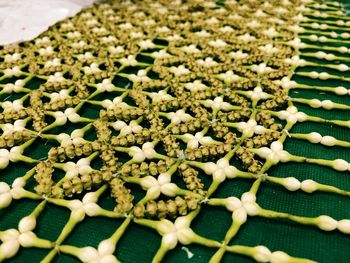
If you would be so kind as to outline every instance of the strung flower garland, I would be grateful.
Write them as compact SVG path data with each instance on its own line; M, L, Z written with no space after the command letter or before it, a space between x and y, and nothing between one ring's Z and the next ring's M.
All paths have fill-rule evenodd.
M161 235L161 244L153 259L154 263L166 259L166 253L180 245L196 244L217 249L210 262L220 262L225 253L234 253L247 256L258 262L315 262L304 258L291 256L282 251L271 251L263 245L253 247L229 244L251 216L280 220L289 220L297 224L312 226L324 231L337 231L350 235L350 219L337 220L327 215L313 217L301 216L265 209L259 205L259 188L267 182L291 191L302 191L308 193L319 191L346 196L350 195L348 191L309 179L301 180L294 177L275 177L268 174L269 167L288 162L304 162L327 167L343 172L350 171L350 163L342 159L328 160L300 156L284 149L284 142L290 138L328 146L350 147L350 142L317 132L305 133L290 132L294 126L303 122L326 123L350 129L350 120L325 119L307 114L297 108L299 104L327 110L350 110L349 106L329 99L289 98L288 93L297 89L316 90L332 93L338 96L349 96L350 92L345 86L331 87L322 83L328 80L350 81L342 75L349 70L347 46L330 46L340 40L347 45L350 35L344 29L349 23L338 2L320 3L316 0L284 1L277 4L272 0L252 6L248 1L227 0L222 2L199 1L183 4L177 1L173 3L145 1L139 4L106 2L97 4L74 17L56 25L34 41L18 45L3 46L0 50L0 96L11 96L1 102L0 125L0 169L12 169L14 163L23 162L33 167L10 184L0 181L0 209L5 209L18 199L32 199L40 202L30 214L20 220L17 229L0 229L0 261L14 257L22 247L34 247L49 250L42 262L51 262L60 253L68 254L84 262L119 262L116 256L118 242L128 228L135 224L146 226ZM64 243L75 227L87 217L109 217L122 222L118 229L96 247L78 247ZM201 210L212 206L222 207L230 213L232 222L222 241L216 241L196 233L190 226ZM37 219L48 203L70 210L70 216L56 241L42 239L35 234ZM254 181L251 188L240 196L212 197L220 185L237 178ZM40 140L48 140L54 144L42 159L30 158L30 147ZM108 191L115 202L113 212L101 207L98 203L103 193ZM322 81L320 86L308 85L292 80L293 76ZM132 184L142 188L143 198L137 202ZM90 108L98 107L98 114L92 118L84 111ZM205 175L212 181L208 187L201 182ZM306 67L321 67L323 71L305 71ZM34 182L34 192L25 189L26 185ZM37 89L32 87L33 79L41 83ZM65 131L72 124L80 127L70 131ZM317 52L304 52L303 49L317 49ZM57 180L57 172L64 174ZM323 43L322 48L313 43ZM56 135L58 129L64 130Z

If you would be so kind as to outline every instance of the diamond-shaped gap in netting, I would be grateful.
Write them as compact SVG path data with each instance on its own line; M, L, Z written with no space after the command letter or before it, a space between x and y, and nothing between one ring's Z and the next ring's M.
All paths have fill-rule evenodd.
M349 34L346 26L350 25L345 6L337 2L301 1L196 1L183 3L179 1L147 1L129 2L105 1L55 25L33 41L0 47L0 90L1 108L0 165L2 170L0 186L0 261L8 259L19 262L30 254L33 261L95 262L183 260L192 258L200 262L208 261L311 262L335 258L340 262L348 257L350 214L337 206L346 207L350 184L346 178L349 168L349 107L348 72ZM329 244L337 244L338 249L329 252Z

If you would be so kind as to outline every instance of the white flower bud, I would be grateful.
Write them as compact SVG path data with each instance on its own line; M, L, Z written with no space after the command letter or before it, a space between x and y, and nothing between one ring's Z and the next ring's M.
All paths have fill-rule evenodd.
M321 102L323 108L328 110L333 109L334 105L334 103L330 100L324 100L323 102L322 100L322 104Z
M326 54L326 53L322 51L319 51L315 53L315 56L320 59L325 58Z
M162 245L163 245L168 248L171 249L175 248L178 242L178 239L176 233L172 232L173 233L169 233L163 236L162 241Z
M322 137L319 133L315 132L311 132L313 133L309 133L308 136L308 141L310 141L312 143L317 143L321 142L322 138Z
M310 179L306 180L304 180L301 184L301 188L304 192L311 193L317 190L317 183L314 181Z
M268 262L270 261L271 253L269 249L267 247L263 246L256 246L255 249L253 257L256 261L261 262Z
M134 154L133 159L135 162L139 163L143 162L146 158L144 154L142 153L144 152L138 152Z
M113 124L113 128L117 130L120 130L124 127L128 125L123 121L117 120L119 121L114 122Z
M180 66L175 67L177 66L172 66L169 71L175 75L175 76L179 76L184 75L190 73L190 69L189 71L184 65L178 65Z
M309 103L310 106L314 108L318 108L322 106L322 104L320 100L316 99L311 99Z
M95 203L87 203L89 204L85 204L84 207L85 213L89 216L94 216L98 215L98 211L99 212L101 208Z
M313 34L314 35L310 35L309 39L312 41L317 41L318 39L318 37L317 36Z
M100 242L97 250L100 255L104 255L113 254L115 250L116 247L114 242L112 240L108 239L107 239Z
M4 169L9 165L10 157L9 159L10 155L9 157L10 154L8 150L6 149L0 149L0 169Z
M347 53L348 52L348 48L347 48L343 46L339 47L338 46L338 51L341 53Z
M329 78L331 76L326 72L321 72L320 74L319 72L319 77L321 80L325 80Z
M62 125L66 124L67 120L67 116L62 112L61 111L57 111L54 113L55 121L58 125Z
M178 188L176 184L172 183L168 183L161 186L161 191L164 195L172 197L175 196L179 188Z
M199 141L195 139L194 140L190 140L187 144L188 149L197 149L199 145Z
M155 153L155 151L152 147L152 149L143 149L143 153L146 158L148 159L152 159Z
M182 228L177 231L177 236L180 243L184 245L190 244L192 242L194 235L193 231L189 228Z
M72 131L71 136L73 138L79 138L84 136L84 131L81 129L76 129Z
M95 192L90 192L86 194L85 195L82 200L82 201L84 204L91 203L96 203L98 199L98 194Z
M78 208L73 210L72 209L71 216L75 221L80 222L85 218L85 210L82 208Z
M339 35L335 32L332 32L331 35L332 38L337 38L338 36Z
M342 20L338 20L337 19L336 24L340 26L344 26L345 24L346 23Z
M0 182L0 194L5 193L10 191L10 188L8 184L4 182Z
M328 38L324 36L321 36L318 38L320 42L325 42L329 39Z
M335 93L338 95L344 95L348 93L348 90L344 87L340 86L335 88Z
M251 216L254 216L259 214L259 209L258 205L254 202L255 203L244 203L244 206L243 204L245 211L246 209L247 214Z
M320 27L320 29L324 30L328 29L328 25L326 24L321 24Z
M158 223L157 228L157 229L161 235L163 235L167 233L176 231L176 229L173 223L170 221L166 219L163 219Z
M211 162L207 162L209 163L204 163L203 165L203 169L206 174L213 174L217 167L215 163Z
M34 244L36 239L36 235L32 232L31 231L27 231L27 232L21 234L18 239L19 242L22 247L32 247Z
M119 263L119 262L114 255L103 255L105 256L100 256L100 261L98 262L109 263Z
M19 231L22 233L29 231L31 231L35 229L36 225L36 218L32 215L28 215L30 216L23 217L20 221L18 227Z
M319 77L319 73L315 71L313 71L309 73L309 76L314 79L315 79Z
M21 147L17 146L13 147L12 147L9 153L9 160L13 162L18 162L20 158L20 156L23 152L23 149Z
M20 199L24 197L26 192L23 188L19 187L15 187L11 189L11 192L10 190L13 199Z
M3 182L0 182L0 209L1 209L5 208L9 206L12 200L12 196L10 192L11 189L10 188L7 183Z
M350 220L348 219L344 219L339 221L338 222L338 227L337 225L338 230L345 234L350 234Z
M81 248L78 253L77 256L82 262L94 262L94 260L98 262L99 255L96 249L92 247L83 247L85 248Z
M333 169L337 170L338 171L343 171L348 170L349 166L349 163L342 159L337 159L333 161L333 166L332 164Z
M299 189L300 189L301 183L296 178L292 177L287 177L289 178L284 178L282 183L285 188L290 191L295 191Z
M220 169L216 170L213 174L213 180L220 182L221 182L225 181L226 177L225 171L223 169Z
M350 36L350 34L346 32L342 33L341 32L340 36L345 39L349 38Z
M232 166L227 166L229 167L225 167L224 170L227 178L231 179L236 177L237 175L237 173L238 169L236 167Z
M154 177L150 176L147 176L141 179L141 183L140 183L143 189L147 190L148 189L158 184L156 179Z
M234 197L229 197L225 199L225 205L228 210L232 212L237 209L241 207L242 207L242 203L241 202L238 198Z
M334 219L326 215L322 215L317 218L318 227L322 230L327 231L331 231L337 228L337 226L338 222Z
M2 209L7 207L11 204L12 200L12 195L9 193L11 192L8 192L0 194L0 209Z
M337 66L337 69L340 71L345 72L343 71L348 71L349 69L349 67L348 66L344 64L341 64Z
M235 210L234 211L232 215L232 217L233 221L239 223L237 224L242 224L246 222L247 220L247 214L246 210L242 207L239 208Z
M287 254L284 252L280 251L276 251L272 253L270 258L270 262L273 263L286 263L291 262L291 257Z
M16 178L12 184L12 187L21 187L23 188L25 186L26 182L24 178L23 177L20 177ZM1 194L1 190L0 192Z
M246 192L242 194L241 198L242 202L247 203L252 203L256 202L256 195L250 192Z
M67 108L64 113L70 122L75 123L79 122L80 116L75 112L73 108Z
M334 137L330 136L324 136L323 138L322 136L321 144L328 146L334 146L336 143L336 139Z
M20 233L15 229L10 229L3 231L1 237L1 241L6 242L4 241L13 240L17 240L19 236Z
M10 258L12 257L18 252L20 245L18 241L14 239L10 240L8 240L4 242L0 245L0 255L2 255L6 258Z

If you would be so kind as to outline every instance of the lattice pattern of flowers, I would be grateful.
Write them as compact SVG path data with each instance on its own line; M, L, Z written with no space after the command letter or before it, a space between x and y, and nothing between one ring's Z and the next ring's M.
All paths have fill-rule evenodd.
M287 251L271 251L265 246L230 245L236 234L251 217L264 217L276 220L287 219L299 224L315 226L324 231L336 230L350 235L350 219L336 220L329 216L305 217L266 209L259 204L258 190L266 183L271 183L292 191L300 190L308 193L322 191L349 196L349 192L308 179L301 181L294 177L275 177L268 174L269 167L287 162L305 162L328 167L341 172L350 172L350 164L344 159L329 160L312 158L292 154L284 149L284 143L289 137L329 146L350 147L350 142L314 132L305 134L290 132L294 125L301 122L321 122L350 128L350 120L331 120L309 115L298 109L293 103L304 104L314 108L349 110L350 106L328 100L290 98L289 91L295 89L314 89L348 97L350 92L346 87L310 86L291 80L293 76L322 80L341 80L349 83L350 78L326 72L295 71L308 65L343 72L350 70L347 65L349 49L345 46L333 47L326 44L350 38L349 33L335 33L349 23L336 2L319 3L311 0L257 1L187 1L158 1L127 2L105 1L85 10L76 16L59 23L33 41L0 47L0 93L2 97L0 119L0 169L10 171L19 162L28 164L30 168L10 184L0 181L0 208L11 214L11 204L20 198L40 201L35 209L20 221L17 229L0 229L0 261L12 258L21 248L36 247L49 250L42 262L50 262L60 253L72 255L84 262L119 262L115 255L120 237L135 223L154 230L162 237L160 246L153 258L155 263L160 261L179 244L186 245L193 243L218 249L210 261L219 263L225 253L235 253L247 256L259 262L314 262L299 255L290 256ZM64 242L75 226L86 218L95 216L108 217L122 223L118 229L96 247L77 247ZM211 206L221 207L232 213L232 222L223 240L213 240L197 233L190 226L201 210ZM38 217L49 203L70 210L70 217L57 240L43 239L35 233ZM241 196L212 197L219 186L237 177L253 181L250 189ZM31 156L31 146L48 140L52 145L40 160ZM116 204L113 212L99 206L99 197L109 191ZM302 52L306 48L316 48L307 41L325 43L319 52ZM135 202L132 184L142 188L143 198ZM212 178L209 187L201 181L202 176ZM321 25L318 16L326 19ZM26 186L35 183L34 190ZM87 109L96 109L94 114Z

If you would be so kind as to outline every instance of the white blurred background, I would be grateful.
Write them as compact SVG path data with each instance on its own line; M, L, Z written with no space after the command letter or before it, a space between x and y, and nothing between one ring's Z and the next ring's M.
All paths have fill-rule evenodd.
M30 40L36 37L50 26L63 19L67 17L73 16L83 8L91 5L97 0L0 0L0 45L8 44L26 40Z

